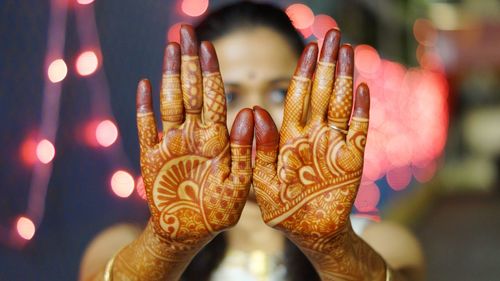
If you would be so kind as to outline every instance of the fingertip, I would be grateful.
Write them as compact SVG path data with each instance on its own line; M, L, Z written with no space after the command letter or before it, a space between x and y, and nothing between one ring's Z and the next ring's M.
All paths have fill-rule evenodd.
M191 25L187 25L183 24L180 29L181 47L181 51L182 55L196 56L198 52L198 45L195 33L193 28Z
M331 28L327 33L323 42L323 47L321 48L320 61L325 62L332 63L336 61L337 59L339 48L341 36L341 33L339 29Z
M267 149L265 148L275 149L279 142L279 134L276 126L269 113L264 109L259 106L254 106L254 116L255 132L257 149Z
M219 70L219 66L217 57L215 49L212 43L208 41L203 41L201 44L200 52L201 60L201 67L203 72L207 72L211 73L220 71Z
M313 74L315 64L317 59L318 53L318 47L316 42L310 42L305 48L299 60L299 62L295 71L295 75L298 76L309 78L311 78Z
M174 42L170 42L166 47L165 49L164 68L164 72L170 74L178 73L180 69L180 47L178 43Z
M230 139L232 144L251 145L253 141L254 125L254 120L253 111L248 108L243 108L237 115L234 122L231 130Z
M147 79L141 79L138 84L136 100L136 108L138 113L143 113L152 111L152 105L151 86L150 81Z
M357 88L356 92L356 96L355 107L354 116L358 117L367 118L369 117L370 101L370 97L369 88L367 84L363 82Z
M340 48L338 56L338 72L337 74L341 76L347 76L352 77L354 72L354 51L351 45L349 44L343 44Z

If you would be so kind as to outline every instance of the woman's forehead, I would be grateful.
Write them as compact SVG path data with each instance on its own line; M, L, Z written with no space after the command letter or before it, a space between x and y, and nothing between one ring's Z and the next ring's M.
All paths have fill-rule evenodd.
M236 82L244 79L269 80L269 81L288 77L293 73L297 58L296 54L283 37L271 29L264 27L258 27L250 29L247 28L232 32L214 41L222 74L226 82Z

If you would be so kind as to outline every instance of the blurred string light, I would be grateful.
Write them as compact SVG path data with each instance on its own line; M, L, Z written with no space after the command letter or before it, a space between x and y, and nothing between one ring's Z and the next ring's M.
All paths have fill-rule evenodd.
M32 239L36 233L36 229L42 222L45 210L45 199L49 181L52 171L52 164L56 155L55 138L57 134L61 89L61 82L67 77L68 69L63 53L65 42L67 9L68 1L50 0L50 18L45 63L47 76L43 93L42 118L37 132L25 137L19 148L19 153L22 163L33 169L26 212L17 219L14 227L8 228L0 227L0 241L15 247L23 246L25 242ZM93 119L85 128L85 138L88 139L88 128L92 128L93 142L93 146L112 147L107 153L108 157L114 161L114 165L128 165L128 160L118 140L119 135L117 126L111 117L111 109L106 76L99 70L100 60L100 49L93 7L89 5L94 0L77 0L83 6L75 6L79 39L85 51L81 52L75 60L75 72L82 77L88 77L87 81L90 88L92 102L91 107ZM118 197L127 198L132 194L135 186L134 179L130 173L120 169L114 173L109 184L113 193Z
M48 77L51 82L53 83L57 83L62 81L66 76L68 71L67 66L63 59L57 59L53 61L52 61L49 66L47 72Z
M181 9L183 13L187 15L192 17L196 17L200 16L206 12L208 8L209 4L209 0L183 0L181 3Z
M80 54L77 59L76 64L76 69L78 73L82 76L87 76L92 74L97 70L99 62L96 54L92 51L85 51Z

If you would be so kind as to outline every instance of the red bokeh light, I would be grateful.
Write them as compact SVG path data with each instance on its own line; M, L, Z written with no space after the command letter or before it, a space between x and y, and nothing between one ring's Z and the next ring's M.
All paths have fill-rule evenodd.
M314 20L314 14L313 12L307 5L303 4L293 4L289 6L288 7L285 11L295 28L300 29L304 29L309 27L313 24Z
M412 174L409 166L404 166L402 167L398 167L391 170L387 172L387 181L390 187L394 190L399 191L405 189L410 183L412 178Z
M131 174L123 170L117 170L113 175L111 179L111 187L113 192L119 197L126 198L130 196L134 190L134 186L135 184L134 179L131 175Z
M99 65L99 61L97 55L92 51L86 51L81 53L78 57L76 61L76 69L78 73L82 76L87 76L93 74L97 69Z
M36 150L36 154L39 161L45 164L46 164L50 163L53 159L55 155L55 150L54 146L49 140L45 139L42 139L37 145Z
M372 47L368 45L358 45L355 49L355 66L357 70L363 74L368 75L372 75L376 73L379 69L381 62L378 52Z
M372 212L377 211L377 205L380 199L380 191L378 187L375 183L371 182L362 182L360 185L357 196L355 200L354 205L359 212Z
M312 30L314 35L318 38L323 38L330 29L338 27L336 21L331 17L327 15L323 14L319 14L314 17L314 21L312 25Z
M50 63L48 68L47 73L49 80L53 83L57 83L61 81L66 77L68 70L66 64L63 59L56 59Z
M179 43L180 41L180 29L183 23L176 23L169 28L167 35L167 41L170 42L175 42Z
M145 200L147 200L147 196L146 194L144 182L142 177L140 176L139 176L136 181L136 191L141 198Z
M310 27L307 27L303 29L298 29L298 30L302 35L304 38L305 39L309 38L313 33L312 26L308 26Z
M209 1L207 0L183 0L181 4L181 8L182 12L189 16L194 17L200 16L201 15L207 11L209 5Z
M37 142L32 138L27 137L22 143L20 147L20 157L23 163L26 165L30 166L36 163L37 158L36 154L37 144Z
M27 240L31 240L33 237L35 233L36 229L34 224L32 220L26 217L22 216L17 221L16 226L18 234L24 239Z
M95 133L95 137L97 141L98 144L104 147L108 147L112 145L117 140L118 134L118 130L115 124L110 120L104 120L99 123L96 128Z

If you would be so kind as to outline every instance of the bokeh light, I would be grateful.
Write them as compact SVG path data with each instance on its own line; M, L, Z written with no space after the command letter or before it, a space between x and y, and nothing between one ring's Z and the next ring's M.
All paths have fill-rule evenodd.
M42 139L38 144L36 148L36 154L39 161L45 164L46 164L50 163L53 159L55 155L55 150L54 146L49 140L45 139Z
M182 12L189 16L194 17L200 16L201 15L206 11L209 5L209 1L207 0L183 0L181 4L181 8Z
M337 28L337 23L331 16L323 14L319 14L314 17L314 21L312 25L312 30L314 35L318 38L323 38L326 34L326 32L333 28Z
M145 200L147 199L147 195L146 194L144 182L142 176L139 176L136 181L136 191L141 198Z
M16 226L18 234L24 239L26 240L30 240L33 238L36 229L34 224L33 221L26 217L22 216L17 221Z
M380 57L377 51L372 47L368 45L362 45L356 46L355 51L355 66L358 71L366 75L375 74L379 68L381 61Z
M387 181L390 187L394 190L399 191L405 189L410 183L412 178L412 174L409 166L403 166L401 167L393 168L393 169L387 172Z
M87 76L92 74L97 70L99 63L97 55L92 51L86 51L81 53L78 57L76 61L76 69L78 73L82 76Z
M380 191L377 185L373 182L362 182L360 185L357 196L355 200L354 205L359 212L373 212L377 210L377 206L380 199Z
M175 42L179 43L180 41L180 29L183 23L176 23L169 28L167 35L168 42Z
M418 19L414 22L413 29L413 33L417 42L418 42L423 45L428 46L434 46L437 40L438 35L433 23L429 20L420 18L422 19Z
M49 64L49 66L47 72L49 80L53 83L56 83L62 81L66 76L68 71L67 66L63 59L57 59L53 61Z
M33 138L27 137L22 143L20 147L20 152L19 150L21 160L25 165L30 166L36 163L37 157L36 155L37 143Z
M314 20L314 14L312 10L306 5L297 3L298 4L293 4L287 7L285 11L295 28L300 29L304 29L309 27L313 24Z
M96 129L95 132L95 137L99 145L103 146L104 147L108 147L112 145L117 140L118 134L118 130L115 124L110 120L104 120L98 124Z
M131 175L131 174L123 170L117 170L113 175L111 179L111 187L113 192L119 197L126 198L130 196L133 193L135 184L134 179Z
M94 0L77 0L77 4L78 3L82 5L86 5L90 4L94 2Z

